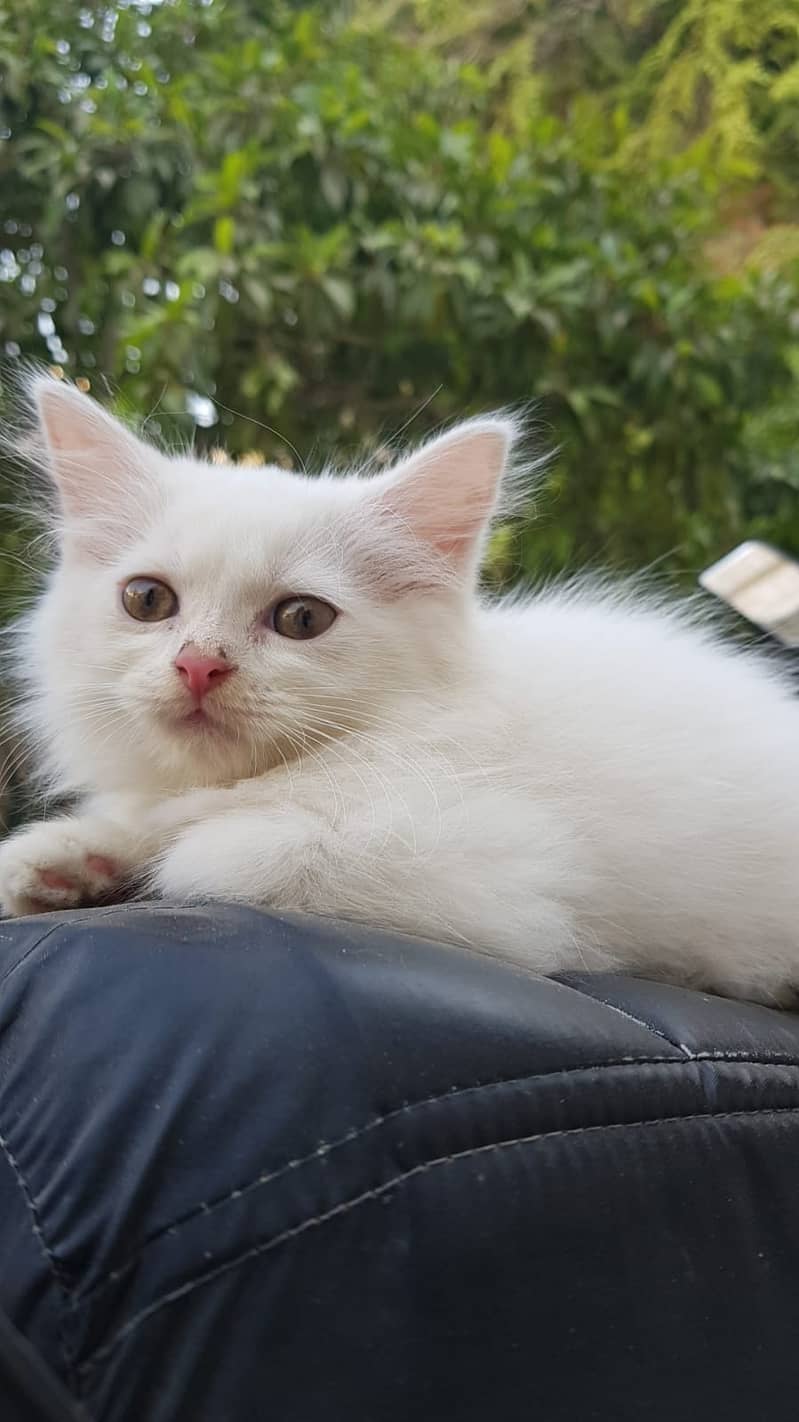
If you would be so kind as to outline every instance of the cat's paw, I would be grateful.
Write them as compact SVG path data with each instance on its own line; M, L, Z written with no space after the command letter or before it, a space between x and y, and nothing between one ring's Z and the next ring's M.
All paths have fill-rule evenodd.
M158 896L177 903L221 899L302 908L301 885L305 880L321 833L319 817L303 810L295 810L278 818L255 810L213 816L186 828L159 857L148 883Z
M61 819L39 824L16 833L0 845L0 905L4 914L17 916L109 902L120 896L133 875L135 860L134 842L123 830L107 821L89 817Z

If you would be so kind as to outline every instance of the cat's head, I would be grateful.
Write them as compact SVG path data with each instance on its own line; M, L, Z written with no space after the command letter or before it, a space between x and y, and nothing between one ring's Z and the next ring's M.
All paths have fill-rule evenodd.
M222 466L184 455L168 456L141 440L89 398L64 382L39 377L31 388L40 444L57 496L58 560L45 592L19 638L21 670L30 687L29 714L50 778L62 789L174 789L241 778L323 746L352 727L373 734L416 695L434 702L458 674L471 630L476 572L513 434L512 422L493 418L465 422L380 475L306 477L274 467Z

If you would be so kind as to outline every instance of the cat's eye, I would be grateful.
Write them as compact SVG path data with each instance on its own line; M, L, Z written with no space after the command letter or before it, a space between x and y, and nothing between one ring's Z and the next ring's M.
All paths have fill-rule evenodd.
M272 624L278 635L297 640L305 640L317 637L328 630L337 617L336 609L323 600L310 596L295 596L286 599L275 607L272 616Z
M161 580L145 577L137 577L130 580L122 590L122 600L124 608L131 617L139 621L153 622L166 620L174 615L178 607L178 599L172 588Z

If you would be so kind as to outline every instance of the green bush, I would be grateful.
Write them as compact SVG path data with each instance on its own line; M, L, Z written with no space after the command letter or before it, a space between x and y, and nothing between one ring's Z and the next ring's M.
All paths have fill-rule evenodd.
M12 368L20 355L48 360L165 432L285 460L381 447L399 429L414 437L454 416L507 403L533 406L539 440L561 446L548 491L538 498L536 513L495 546L494 576L547 573L588 561L631 567L652 563L689 573L745 535L761 534L799 551L797 273L714 275L704 254L718 223L719 183L712 162L607 162L612 130L597 132L517 71L464 61L448 44L424 43L398 25L384 30L341 5L139 3L75 6L63 0L0 0L0 246L0 339ZM18 584L18 563L8 560L1 597ZM6 546L19 539L7 515Z

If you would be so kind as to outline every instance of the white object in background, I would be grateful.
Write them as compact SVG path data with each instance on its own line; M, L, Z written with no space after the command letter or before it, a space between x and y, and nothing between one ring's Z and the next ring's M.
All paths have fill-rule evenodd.
M699 578L700 585L726 603L752 623L766 631L787 646L799 648L799 562L767 544L753 540L744 543L702 573Z

